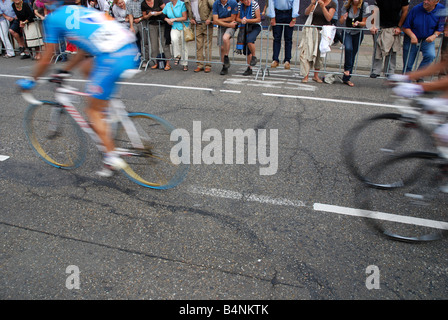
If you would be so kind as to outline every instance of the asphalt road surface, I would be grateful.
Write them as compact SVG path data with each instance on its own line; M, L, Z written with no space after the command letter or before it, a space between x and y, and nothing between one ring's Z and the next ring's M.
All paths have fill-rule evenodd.
M271 175L260 175L260 169L269 167L259 159L254 163L192 164L186 180L176 188L163 191L140 187L121 175L106 179L94 175L102 160L93 145L89 145L89 156L84 166L72 171L57 170L36 157L28 144L21 124L26 105L17 92L14 82L19 78L30 74L33 62L16 59L0 59L0 198L0 299L78 299L243 300L448 299L447 240L418 245L392 241L379 236L360 217L320 210L325 205L356 209L356 195L361 185L349 174L342 161L340 148L343 136L356 121L379 112L391 111L389 93L380 79L354 78L355 88L339 84L303 84L295 71L277 70L263 80L242 76L244 67L232 66L227 76L219 76L220 67L215 65L211 73L193 73L193 63L187 73L175 66L171 71L147 70L122 85L122 98L128 110L148 112L158 115L192 134L194 125L199 123L203 132L209 128L221 133L224 146L226 129L266 129L268 134L278 133L277 164L271 156ZM34 90L37 97L52 99L51 87L43 85ZM76 74L71 85L83 88L85 84ZM266 149L275 153L275 142Z

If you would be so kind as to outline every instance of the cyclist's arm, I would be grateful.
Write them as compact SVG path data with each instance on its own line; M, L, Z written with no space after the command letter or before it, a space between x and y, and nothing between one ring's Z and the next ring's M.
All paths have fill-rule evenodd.
M425 92L443 91L446 92L442 94L442 96L447 97L448 95L448 78L446 77L444 77L439 80L430 82L426 82L421 84L422 87Z
M448 61L446 60L440 60L439 62L433 63L426 67L406 74L409 78L411 80L417 80L422 78L426 76L430 76L435 75L446 69L448 66Z

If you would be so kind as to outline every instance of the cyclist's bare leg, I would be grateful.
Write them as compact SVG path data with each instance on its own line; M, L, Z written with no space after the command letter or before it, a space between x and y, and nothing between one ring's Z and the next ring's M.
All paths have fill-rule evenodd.
M87 101L87 107L85 111L91 123L91 126L101 140L107 152L112 152L114 149L114 143L110 135L110 131L108 126L104 118L104 112L108 106L109 100L101 100L93 97L89 97Z

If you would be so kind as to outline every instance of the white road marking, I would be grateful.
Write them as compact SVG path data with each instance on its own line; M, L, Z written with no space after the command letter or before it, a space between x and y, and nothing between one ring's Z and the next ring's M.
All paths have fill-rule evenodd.
M366 217L376 219L428 227L439 229L448 230L448 222L424 219L386 213L380 212L375 212L366 210L318 203L314 203L312 207L313 211L318 211L356 217ZM292 200L284 198L273 198L268 196L253 194L245 194L238 192L229 190L213 188L206 188L198 186L193 186L188 189L190 193L226 199L248 201L279 206L300 207L306 207L311 208L311 206L306 205L302 200Z
M221 89L220 92L229 93L237 93L237 94L241 93L241 91L233 90L227 90Z
M325 98L321 97L303 96L287 95L281 94L265 93L261 93L266 96L277 97L285 98L298 99L308 100L321 101L337 103L351 104L362 105L371 106L375 106L391 108L396 108L399 106L392 104L382 104L376 103L366 102L351 100L344 100Z
M10 158L9 156L4 155L0 155L0 161L4 161Z
M252 194L245 194L233 191L221 189L211 188L207 188L196 186L192 186L194 187L190 187L188 191L191 193L209 196L228 199L248 201L256 202L275 205L285 206L302 207L306 206L304 202L300 201L295 201L287 199L281 198L273 198L268 196Z
M370 106L384 107L393 108L397 108L397 105L389 104L381 104L377 103L367 102L352 100L342 100L318 97L308 96L302 96L288 95L268 93L262 93L262 95L276 97L308 100L323 101L344 104L350 104ZM160 87L180 89L189 90L196 90L213 92L216 89L210 88L192 87L184 86L180 86L161 84L147 83L125 82L119 82L123 85L137 86ZM291 88L294 89L300 88L307 91L314 91L316 88L310 85L302 85L289 82L286 84L298 86L295 88ZM26 78L26 76L0 74L0 77L22 78ZM233 84L239 84L251 80L246 79L238 80L235 79ZM66 81L79 82L86 82L86 80L78 79L69 79ZM222 92L226 92L241 93L241 91L225 90L219 90ZM275 80L267 86L271 86L275 87ZM258 81L262 83L266 81ZM407 108L403 106L402 108Z
M434 228L439 229L448 230L448 223L440 221L424 219L406 216L366 210L357 209L332 205L316 203L312 206L314 210L319 211L334 213L351 216L366 217L375 219L414 225Z

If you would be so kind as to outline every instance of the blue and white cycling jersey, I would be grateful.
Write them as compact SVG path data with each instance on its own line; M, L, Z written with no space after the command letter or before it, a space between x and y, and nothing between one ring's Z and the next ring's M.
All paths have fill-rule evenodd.
M45 31L44 42L49 43L58 43L63 38L92 55L97 56L106 53L116 52L125 46L136 41L134 33L124 27L113 19L102 12L80 6L73 5L71 6L63 6L59 8L46 17L44 21L44 29Z

